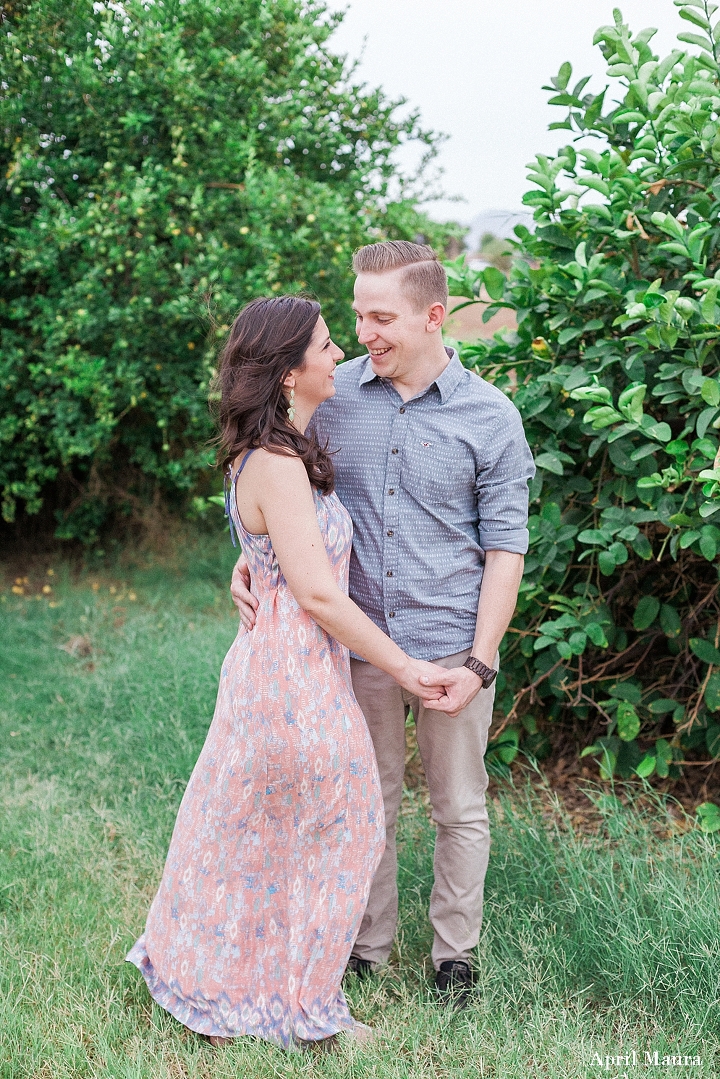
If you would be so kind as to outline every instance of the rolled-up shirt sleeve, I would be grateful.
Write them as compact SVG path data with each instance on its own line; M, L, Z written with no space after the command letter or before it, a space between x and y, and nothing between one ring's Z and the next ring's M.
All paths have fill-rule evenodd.
M483 439L483 453L478 465L475 492L477 499L479 544L483 550L501 550L525 555L529 546L528 519L528 481L535 475L535 466L524 432L520 414L507 398L502 407L496 410L490 421L492 427L491 436Z

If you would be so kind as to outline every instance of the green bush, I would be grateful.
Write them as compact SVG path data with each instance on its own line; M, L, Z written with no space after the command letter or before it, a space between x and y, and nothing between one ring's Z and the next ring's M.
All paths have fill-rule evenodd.
M114 509L132 513L157 496L177 503L209 473L207 387L217 346L239 304L259 294L308 288L322 301L334 329L347 323L350 252L377 235L410 237L433 228L417 213L401 177L394 201L388 194L393 149L405 138L420 138L432 152L433 137L419 130L416 116L400 123L382 94L353 86L344 63L325 44L338 18L312 0L132 0L92 4L89 0L11 0L0 5L0 168L7 181L0 188L0 483L5 521L13 521L18 503L33 514L44 504L56 510L59 536L93 540Z
M586 78L571 89L571 65L563 64L551 87L551 102L568 110L567 118L551 127L573 132L574 141L553 158L538 155L529 177L535 187L523 200L535 209L536 231L517 227L516 260L507 278L496 268L468 272L461 258L447 265L456 295L490 298L484 318L505 306L517 312L518 334L462 347L462 360L506 390L521 411L539 470L531 486L530 549L517 613L504 649L498 695L509 719L490 751L492 764L502 771L522 747L539 758L548 751L547 721L570 723L599 762L602 776L678 776L681 761L720 756L720 642L717 558L720 547L720 388L718 358L720 335L720 24L710 21L716 7L701 0L674 0L693 29L678 38L698 48L659 59L651 51L652 28L632 37L620 14L594 36L607 61L611 90L585 94Z

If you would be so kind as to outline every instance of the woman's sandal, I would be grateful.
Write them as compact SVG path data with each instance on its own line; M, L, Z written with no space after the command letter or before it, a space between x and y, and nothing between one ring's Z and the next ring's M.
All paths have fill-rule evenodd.
M368 1044L374 1042L377 1038L377 1033L373 1028L363 1023L356 1020L354 1030L345 1032L347 1037L359 1044Z
M215 1048L220 1048L225 1047L233 1043L235 1039L221 1036L207 1036L207 1039L211 1046Z
M341 1035L353 1042L363 1045L373 1042L377 1036L375 1031L367 1025L355 1020L354 1029L346 1030L323 1039L313 1040L298 1039L297 1043L303 1051L312 1051L323 1054L337 1051L339 1044L339 1039Z

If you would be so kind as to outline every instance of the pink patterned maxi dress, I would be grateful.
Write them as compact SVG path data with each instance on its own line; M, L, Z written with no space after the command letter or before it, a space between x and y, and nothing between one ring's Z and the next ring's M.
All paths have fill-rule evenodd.
M301 1040L318 1040L354 1026L340 984L384 845L383 807L372 741L352 690L347 650L319 627L297 604L278 566L269 537L245 532L234 504L231 512L239 529L259 604L254 630L240 630L223 663L214 719L180 806L160 886L149 912L145 931L126 957L142 972L153 999L187 1027L202 1034L229 1037L251 1035L288 1047ZM335 494L324 496L314 495L319 524L337 583L346 591L352 532L350 517Z

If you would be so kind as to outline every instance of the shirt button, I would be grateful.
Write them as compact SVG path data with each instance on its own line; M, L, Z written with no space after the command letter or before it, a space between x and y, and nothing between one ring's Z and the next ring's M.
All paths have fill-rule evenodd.
M393 455L397 455L399 451L397 448L393 448L391 451L391 452Z
M394 611L390 611L388 615L389 618L393 618L395 617L395 613Z
M392 530L388 530L387 532L387 536L391 537L394 535L394 531Z
M389 489L388 494L390 495L394 495L395 491L395 489Z
M392 577L393 575L393 571L387 571L386 576L388 577Z
M401 407L399 410L400 415L401 414L404 414L406 410L405 407Z

